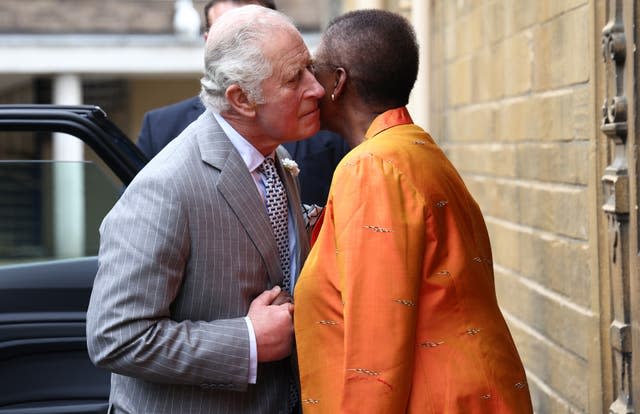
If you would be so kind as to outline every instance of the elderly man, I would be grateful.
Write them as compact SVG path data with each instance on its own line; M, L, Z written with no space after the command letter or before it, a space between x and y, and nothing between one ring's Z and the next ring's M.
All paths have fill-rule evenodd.
M194 121L203 113L205 109L199 97L195 96L185 100L155 109L145 113L137 141L138 147L150 158L154 157L166 145L183 131L190 123ZM265 1L253 0L210 0L204 7L205 30L203 37L206 42L210 27L222 14L235 8L251 4L266 5Z
M145 113L137 141L138 147L150 158L154 157L160 150L183 131L190 123L194 121L203 113L205 109L199 97L195 96L185 100L155 109ZM257 0L209 0L204 7L205 30L203 37L206 42L210 27L222 14L235 8L251 4L256 4L266 6L268 2Z
M305 138L319 131L318 101L325 93L310 71L310 55L298 31L286 16L264 7L248 6L228 11L212 26L205 54L206 73L202 80L202 97L208 109L167 146L139 173L102 224L99 266L87 315L88 350L94 363L112 371L111 413L286 413L291 400L287 396L293 381L289 357L292 349L292 304L282 300L281 290L291 289L308 249L295 176L282 165L287 152L277 147L284 142Z
M299 179L301 188L301 198L304 204L324 205L326 200L334 169L340 160L349 150L348 146L339 135L326 131L320 131L307 139L293 142L288 142L283 145L300 167ZM202 113L205 109L199 97L196 96L174 104L151 110L144 115L140 132L137 141L137 145L149 158L153 157ZM224 13L235 8L251 4L256 4L276 10L274 0L209 0L204 7L204 16L206 24L205 39L207 38L210 26Z

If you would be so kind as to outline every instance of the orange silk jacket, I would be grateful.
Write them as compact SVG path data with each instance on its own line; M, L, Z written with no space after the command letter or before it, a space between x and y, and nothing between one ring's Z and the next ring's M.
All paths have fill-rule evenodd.
M413 123L406 109L401 107L378 116L367 131L365 140L345 157L335 172L320 232L303 269L295 289L295 329L304 413L425 414L465 413L532 413L531 400L523 366L496 299L490 242L481 211L455 169L429 135Z

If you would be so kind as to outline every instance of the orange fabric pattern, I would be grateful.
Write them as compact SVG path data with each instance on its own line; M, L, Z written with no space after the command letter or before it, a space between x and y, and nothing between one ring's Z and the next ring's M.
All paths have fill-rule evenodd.
M321 228L295 288L295 328L304 413L385 413L465 413L532 413L532 407L524 369L496 299L489 237L480 209L467 190L460 176L428 134L413 124L405 107L381 114L370 126L364 142L355 148L342 160L335 173Z

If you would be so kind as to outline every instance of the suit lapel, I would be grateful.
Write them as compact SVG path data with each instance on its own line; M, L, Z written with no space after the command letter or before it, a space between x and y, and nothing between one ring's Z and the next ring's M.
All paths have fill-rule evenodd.
M211 113L207 111L202 116L203 129L198 133L198 143L203 161L221 172L217 182L216 187L240 222L262 257L268 272L269 278L272 286L282 281L283 276L279 261L277 246L265 208L253 179L244 162L223 131L219 126Z

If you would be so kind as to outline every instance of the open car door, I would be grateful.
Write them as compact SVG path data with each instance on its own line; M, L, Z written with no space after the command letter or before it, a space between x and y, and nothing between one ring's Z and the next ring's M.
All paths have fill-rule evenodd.
M98 106L0 105L0 414L105 413L108 407L109 373L93 366L86 351L85 318L93 281L97 270L98 228L103 218L135 175L146 162L146 158L130 140L111 122ZM65 140L73 140L74 148L83 147L84 161L58 161L53 159L54 148Z

